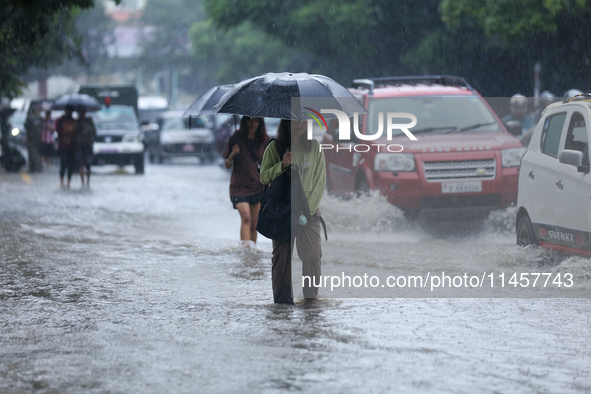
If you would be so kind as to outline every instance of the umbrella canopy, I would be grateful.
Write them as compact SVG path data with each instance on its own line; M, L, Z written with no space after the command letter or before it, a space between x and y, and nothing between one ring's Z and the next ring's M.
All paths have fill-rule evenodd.
M286 73L269 73L240 82L224 95L214 107L218 113L226 113L244 115L254 117L268 117L298 120L305 120L310 106L318 111L322 109L335 109L346 113L348 117L352 117L356 111L358 114L367 113L365 109L347 89L327 76L302 73Z
M192 116L215 115L216 113L213 107L225 93L229 91L235 85L220 85L212 88L196 99L196 101L184 112L183 116L189 115Z
M77 111L84 107L88 112L96 111L100 110L102 106L101 106L100 102L93 97L86 94L73 93L71 94L66 94L60 97L54 101L53 108L55 110L65 110L67 106L72 106Z

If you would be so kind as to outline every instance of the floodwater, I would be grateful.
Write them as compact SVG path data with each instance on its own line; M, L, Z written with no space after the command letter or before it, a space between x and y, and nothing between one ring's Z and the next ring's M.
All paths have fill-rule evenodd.
M73 178L71 190L60 190L56 168L30 177L0 172L0 393L88 393L305 392L443 392L582 393L591 391L591 304L588 298L512 298L500 288L488 299L473 291L469 298L431 297L422 292L414 298L397 298L394 288L367 294L350 288L345 299L323 287L319 299L305 304L296 282L296 306L273 305L270 274L271 241L261 237L255 249L243 249L238 242L239 217L228 199L229 175L217 166L202 166L188 160L170 164L147 166L145 176L133 175L133 169L96 168L90 190L81 190L79 178ZM514 243L512 207L496 212L483 223L445 225L405 221L399 211L376 196L346 202L326 195L321 207L328 224L329 241L323 244L323 274L399 275L450 272L525 272L542 269L553 274L571 272L579 289L590 289L591 278L589 259L563 256L539 249L518 248ZM296 259L293 270L295 282L300 268Z

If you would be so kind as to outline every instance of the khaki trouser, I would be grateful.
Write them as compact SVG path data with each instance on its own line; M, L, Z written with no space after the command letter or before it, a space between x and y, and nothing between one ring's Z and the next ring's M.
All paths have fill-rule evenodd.
M322 226L319 220L309 222L304 226L300 226L295 241L298 256L302 261L302 275L310 277L310 281L306 279L304 284L303 291L304 298L316 298L318 293L318 287L313 287L314 283L321 284L321 259L322 255L321 246L321 232ZM272 269L272 278L274 302L289 304L293 302L291 263L294 241L279 241L273 240Z

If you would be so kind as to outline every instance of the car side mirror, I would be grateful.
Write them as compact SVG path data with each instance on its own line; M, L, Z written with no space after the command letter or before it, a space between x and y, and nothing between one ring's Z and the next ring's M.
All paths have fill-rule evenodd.
M506 128L509 133L515 136L519 136L522 134L523 130L521 122L520 122L516 120L506 121L505 126Z
M560 163L571 165L578 167L582 165L583 157L583 153L579 151L566 149L561 151L558 158Z
M576 150L572 150L566 149L561 151L558 158L560 163L571 165L577 167L578 172L583 172L587 174L590 170L589 166L582 166L584 156L583 152Z

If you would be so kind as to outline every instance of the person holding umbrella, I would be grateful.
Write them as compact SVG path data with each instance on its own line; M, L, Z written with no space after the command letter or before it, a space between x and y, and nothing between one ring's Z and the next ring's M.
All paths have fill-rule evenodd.
M56 121L56 129L58 136L58 151L60 158L60 168L59 173L61 186L64 187L64 177L67 169L67 186L69 189L72 174L75 168L75 141L77 122L73 117L74 106L70 105L65 105L65 114Z
M230 137L223 155L226 169L233 167L230 184L230 198L234 208L238 210L241 219L240 238L243 245L248 246L251 242L256 244L257 238L256 227L260 205L260 200L264 192L264 185L260 182L259 173L264 151L269 141L263 118L243 116L238 130Z
M261 166L260 181L264 184L271 184L269 192L274 190L273 180L281 181L288 177L283 174L291 174L291 181L286 183L287 200L291 200L290 208L292 217L290 234L277 234L270 230L266 235L273 240L272 273L274 303L281 304L294 304L291 277L291 260L294 241L303 264L304 298L317 298L321 266L321 253L320 226L325 224L318 209L325 188L326 172L324 155L317 140L307 138L306 112L315 107L319 111L328 109L339 110L349 117L368 112L345 87L325 76L303 73L266 73L246 80L237 84L213 106L218 113L237 114L258 117L270 117L282 119L278 128L277 140L270 142L265 150ZM298 209L294 209L294 202L305 208L299 218L293 218ZM293 171L287 172L290 167Z
M67 168L68 174L67 188L71 187L70 186L71 175L76 167L76 144L80 128L77 121L71 116L75 108L81 116L84 121L79 123L89 123L85 116L86 112L101 110L101 105L95 98L85 94L73 93L66 94L54 101L53 109L58 110L65 110L65 114L56 122L56 130L58 134L58 150L61 156L60 175L60 181L63 188L64 184L63 179ZM86 153L83 158L85 162L89 159ZM96 136L96 130L93 123L91 127L95 130L94 133ZM88 150L86 145L85 151L87 154ZM82 128L86 131L86 125ZM92 147L89 152L92 153Z
M78 120L76 130L76 161L81 179L82 185L84 188L84 168L86 167L87 180L86 185L88 188L91 172L91 168L93 157L93 146L96 135L96 128L91 117L86 117L86 107L81 107L78 111Z
M300 219L298 229L291 234L291 240L272 240L273 245L272 262L272 279L274 302L280 304L293 304L293 292L292 285L291 264L294 242L299 257L302 261L303 293L305 299L312 299L317 297L321 276L321 216L319 207L326 184L326 171L324 154L319 148L319 142L315 140L308 140L306 136L307 126L306 121L297 121L281 120L278 130L278 139L270 143L265 151L261 168L261 183L269 184L283 173L291 168L292 186L292 199L295 192L293 187L300 182L293 182L294 177L298 177L305 194L311 215L311 221Z

